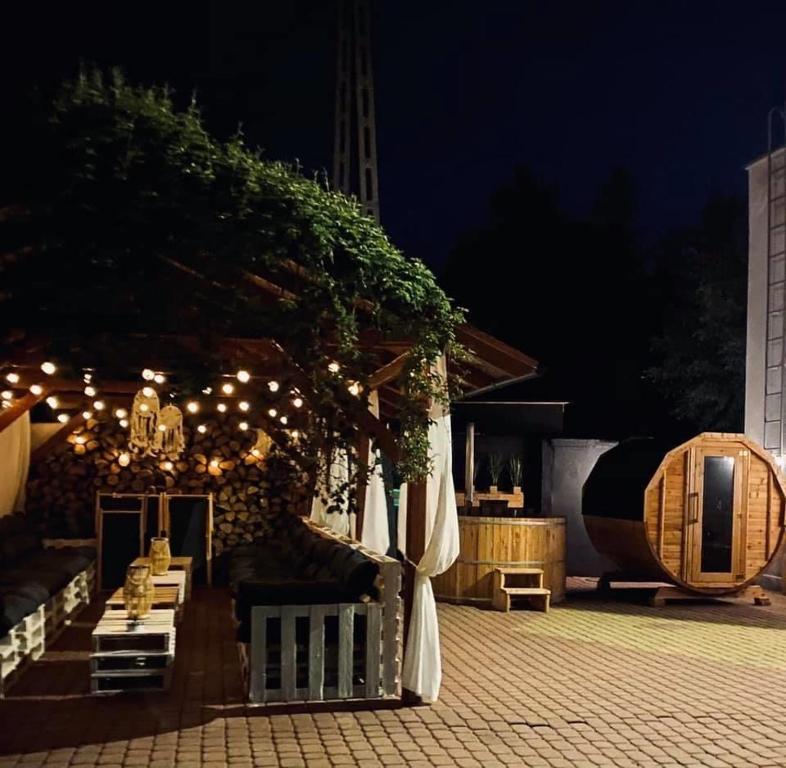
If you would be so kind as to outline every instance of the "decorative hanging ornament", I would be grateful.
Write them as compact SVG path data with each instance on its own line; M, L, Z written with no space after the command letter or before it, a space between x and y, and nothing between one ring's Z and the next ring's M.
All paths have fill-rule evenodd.
M183 430L183 414L177 406L167 405L160 409L158 417L158 427L155 433L155 450L162 455L169 459L177 459L184 449L185 441Z
M153 455L156 449L156 442L158 438L158 423L160 407L157 393L151 387L147 387L137 392L134 398L131 415L129 445L132 451L144 455Z

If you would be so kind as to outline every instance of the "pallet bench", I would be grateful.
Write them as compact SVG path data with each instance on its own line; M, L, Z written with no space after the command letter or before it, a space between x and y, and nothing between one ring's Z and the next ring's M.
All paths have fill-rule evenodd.
M0 640L0 698L27 667L43 655L47 645L51 645L64 629L73 615L89 603L96 587L96 570L94 562L84 570L80 572L61 590L40 606L32 613L25 617Z
M497 567L493 572L493 589L492 604L496 610L507 612L511 610L511 601L515 599L523 599L547 614L550 608L550 600L551 590L543 587L543 570L539 568L511 567Z
M367 549L356 541L310 521L303 522L319 535L341 542L376 563L379 569L376 585L380 594L380 599L349 603L290 605L259 605L251 607L251 643L237 643L248 702L254 704L281 702L309 702L354 699L376 699L397 696L400 692L401 637L400 562Z

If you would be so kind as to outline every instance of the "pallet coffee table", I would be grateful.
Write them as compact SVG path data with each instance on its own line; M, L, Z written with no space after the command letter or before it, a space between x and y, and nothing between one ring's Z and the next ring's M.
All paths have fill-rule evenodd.
M115 693L123 691L162 691L169 688L175 656L175 611L170 609L154 609L137 624L130 622L124 612L110 609L106 611L92 633L92 652L90 656L91 682L91 693Z
M184 584L184 600L189 600L191 596L192 580L193 558L189 556L173 556L167 573L163 576L152 576L154 584L160 584L164 585L182 581ZM137 557L132 563L132 565L150 565L150 557ZM170 581L160 581L168 577Z
M152 607L154 609L172 609L175 613L175 623L179 624L182 618L183 600L183 590L177 585L154 585L154 593ZM122 588L118 588L108 599L105 604L106 610L119 611L125 611L125 602Z

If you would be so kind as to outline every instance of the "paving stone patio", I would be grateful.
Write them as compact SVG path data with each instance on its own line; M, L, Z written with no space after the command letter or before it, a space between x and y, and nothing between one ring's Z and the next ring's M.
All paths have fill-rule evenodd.
M629 596L603 601L586 592L576 592L548 615L526 611L502 614L466 607L440 605L444 661L442 700L433 707L309 711L302 707L280 712L243 706L237 657L228 618L228 596L223 590L197 590L178 635L177 663L171 692L95 698L87 693L89 634L101 611L98 604L89 607L37 664L33 665L0 704L0 767L132 766L280 767L360 765L589 767L686 766L780 768L786 766L786 725L776 721L786 687L786 599L775 594L771 608L732 602L674 604L656 610Z

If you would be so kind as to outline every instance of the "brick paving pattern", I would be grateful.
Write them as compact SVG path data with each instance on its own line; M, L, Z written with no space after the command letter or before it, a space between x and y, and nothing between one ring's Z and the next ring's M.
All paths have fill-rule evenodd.
M735 601L680 604L654 609L622 597L611 601L577 593L547 614L524 611L502 614L465 607L440 605L444 666L442 699L434 707L361 709L354 711L291 709L284 711L244 707L235 646L228 618L228 597L222 590L197 590L178 635L177 663L171 692L94 698L87 694L89 634L100 613L100 605L90 606L38 663L31 667L0 705L0 768L133 767L201 766L205 768L268 766L516 766L555 768L688 766L786 768L786 726L777 722L786 681L786 598L774 595L772 607L756 607Z

